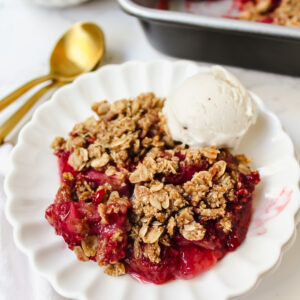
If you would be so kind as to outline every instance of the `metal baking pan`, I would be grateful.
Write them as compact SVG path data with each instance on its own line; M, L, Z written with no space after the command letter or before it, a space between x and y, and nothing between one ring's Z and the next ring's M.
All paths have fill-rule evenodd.
M229 11L233 0L225 0L194 2L189 2L189 4L197 5L197 11L187 12L183 5L186 0L170 0L171 6L169 10L157 9L158 1L154 0L118 0L123 10L139 19L150 42L155 48L171 56L217 63L286 74L300 77L300 29L263 23L245 21L221 17Z

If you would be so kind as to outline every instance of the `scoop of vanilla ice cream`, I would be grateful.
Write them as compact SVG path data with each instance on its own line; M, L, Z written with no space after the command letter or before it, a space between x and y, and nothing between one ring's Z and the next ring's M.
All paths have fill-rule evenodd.
M203 72L187 79L167 98L164 108L164 113L166 117L168 126L173 139L181 142L195 148L211 146L235 148L238 144L251 125L255 123L257 118L256 105L246 89L236 77L222 67L218 66L214 66L207 72Z

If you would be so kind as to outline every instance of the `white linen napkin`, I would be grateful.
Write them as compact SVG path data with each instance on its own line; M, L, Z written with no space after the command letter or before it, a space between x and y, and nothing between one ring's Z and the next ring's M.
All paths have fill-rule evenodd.
M5 208L6 198L3 187L4 179L10 168L9 162L9 158L12 148L12 144L5 144L0 147L0 255L0 299L3 300L65 300L67 299L57 294L48 282L44 279L30 266L28 258L17 248L13 240L13 232L12 227L8 222L5 215Z

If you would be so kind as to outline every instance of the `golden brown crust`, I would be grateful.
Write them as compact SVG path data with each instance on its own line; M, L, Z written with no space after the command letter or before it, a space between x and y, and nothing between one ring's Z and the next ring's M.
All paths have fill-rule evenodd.
M227 150L210 147L199 149L190 149L181 145L176 145L171 137L164 117L161 112L164 100L156 97L152 93L142 94L133 100L122 99L111 104L105 101L93 104L92 109L98 114L98 119L92 117L81 123L75 125L68 139L56 138L51 145L55 153L62 151L70 151L68 164L78 171L91 167L104 173L109 177L113 176L115 184L131 183L134 189L133 195L130 199L120 196L109 183L93 188L88 181L76 179L76 196L79 201L87 201L97 191L104 189L105 195L98 207L102 225L108 224L107 214L118 213L121 206L130 207L128 229L117 229L112 236L112 241L119 243L123 242L126 234L133 240L133 251L136 258L143 256L156 263L160 262L161 245L170 246L170 240L176 234L180 234L186 239L192 241L199 241L205 238L206 230L201 221L216 220L217 226L223 230L226 235L231 231L231 215L226 211L227 203L236 199L235 188L237 184L239 171L248 174L251 170L248 165L249 161L244 155L235 156L235 165L228 172L226 158L228 154ZM74 250L80 260L85 261L94 256L100 265L107 264L103 256L106 245L106 240L98 240L96 236L88 236L83 239L80 246L75 246ZM184 184L168 183L167 177L180 176L183 169L204 164L204 168L194 172ZM105 272L113 276L119 276L125 274L125 268L122 262L117 262L108 266ZM74 176L69 172L65 172L62 177L68 182L73 182ZM62 194L58 201L64 201L69 195Z
M104 271L107 275L113 276L115 277L125 275L126 273L125 267L123 263L119 262L118 262L114 264L110 264Z
M278 6L274 11L271 6L273 5L271 0L258 0L256 1L251 1L247 3L240 14L239 18L243 20L256 21L263 21L267 17L269 17L273 24L288 26L295 27L300 27L300 0L281 0Z

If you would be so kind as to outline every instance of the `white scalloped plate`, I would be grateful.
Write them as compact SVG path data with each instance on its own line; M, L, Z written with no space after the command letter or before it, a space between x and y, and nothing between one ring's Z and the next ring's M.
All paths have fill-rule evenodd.
M255 196L255 210L246 240L235 252L229 254L209 271L192 280L185 281L179 280L160 286L139 283L127 276L113 278L104 274L102 269L92 262L83 263L76 260L75 256L64 244L61 237L55 235L53 229L44 218L44 211L53 200L59 184L56 160L48 146L55 136L66 136L76 122L82 121L91 114L90 106L92 102L104 99L114 100L125 97L133 97L142 92L153 91L159 96L165 97L186 78L198 72L207 71L207 68L200 68L195 64L183 61L176 62L162 61L152 62L130 62L120 65L103 66L99 71L82 76L72 84L59 90L50 101L42 105L36 112L31 121L21 132L19 141L12 154L12 169L6 180L5 187L8 198L7 216L14 229L15 242L21 250L28 255L33 266L45 277L49 280L57 291L66 297L85 300L132 300L136 299L151 300L181 299L190 300L221 300L244 293L254 286L260 276L276 264L279 259L282 248L292 236L295 228L294 216L300 205L299 178L299 166L294 156L294 149L291 140L283 130L277 117L266 109L259 98L252 94L259 107L259 115L257 123L252 127L244 138L237 152L244 153L253 159L253 167L259 169L262 179Z

